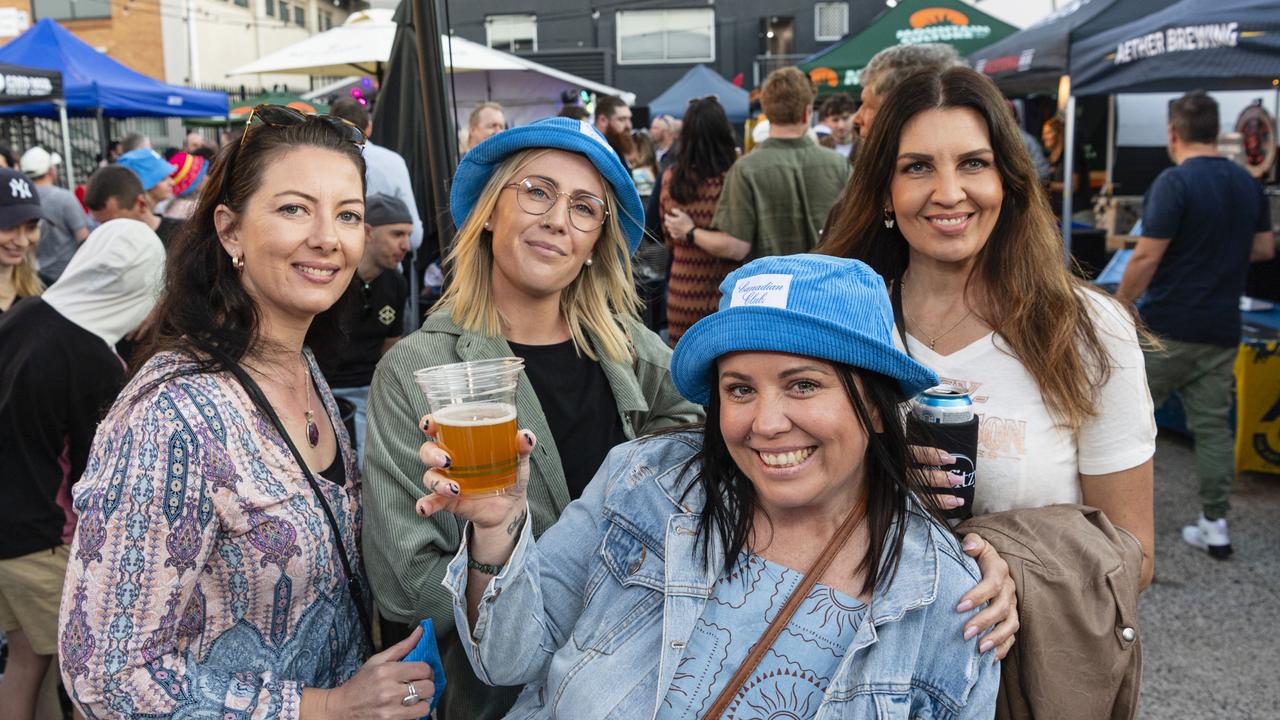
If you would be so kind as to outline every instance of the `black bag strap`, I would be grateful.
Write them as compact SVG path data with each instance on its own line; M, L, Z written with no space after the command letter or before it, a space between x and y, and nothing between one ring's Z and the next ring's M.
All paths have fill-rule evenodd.
M219 349L211 347L201 347L217 359L220 365L237 379L259 410L270 419L274 427L284 441L311 488L317 498L332 532L341 565L346 578L347 590L355 606L361 626L366 648L365 656L373 649L371 622L364 600L364 595L357 576L353 573L351 563L341 535L341 531L328 501L274 409L259 386L240 365ZM311 379L311 371L308 363L308 379Z
M908 357L912 357L909 348L906 331L901 292L902 282L900 277L891 281L890 296L895 327L899 334L903 345L903 351Z

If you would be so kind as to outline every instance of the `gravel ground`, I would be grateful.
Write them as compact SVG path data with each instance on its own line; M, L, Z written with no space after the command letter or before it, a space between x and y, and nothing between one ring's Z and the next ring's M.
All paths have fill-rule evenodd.
M1218 561L1182 542L1181 527L1195 519L1199 511L1193 453L1189 441L1160 437L1155 465L1156 581L1140 599L1140 618L1144 635L1144 674L1139 717L1145 720L1243 720L1280 718L1280 587L1280 475L1248 475L1236 480L1228 524L1235 553L1228 561Z

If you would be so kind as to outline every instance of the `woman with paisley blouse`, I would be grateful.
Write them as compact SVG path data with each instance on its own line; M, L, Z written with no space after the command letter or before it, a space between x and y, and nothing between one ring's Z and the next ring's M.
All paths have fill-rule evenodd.
M79 525L71 550L59 623L62 670L70 696L88 717L411 718L423 716L434 690L429 665L398 662L417 642L417 634L368 660L368 603L359 548L361 515L355 455L316 361L334 339L333 316L363 251L364 169L361 131L330 116L307 117L282 106L258 106L240 141L225 148L214 164L194 215L170 248L164 292L146 360L99 427L83 479L73 489Z

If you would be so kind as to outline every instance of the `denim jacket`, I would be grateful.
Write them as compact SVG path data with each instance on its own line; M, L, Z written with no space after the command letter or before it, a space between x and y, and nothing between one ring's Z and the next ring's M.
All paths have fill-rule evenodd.
M696 525L704 497L699 486L690 487L697 468L683 469L700 446L701 434L681 433L632 441L614 449L581 498L568 506L558 522L535 543L527 522L504 570L485 589L474 629L469 624L465 604L468 546L465 541L449 566L444 583L453 596L456 622L473 669L484 682L502 685L527 684L509 718L646 719L655 717L723 566L723 549L712 532L706 563L702 559ZM893 583L874 592L868 615L830 681L816 719L918 718L993 718L1000 666L977 651L978 638L962 640L963 620L953 609L980 577L949 532L915 511L910 513L899 567ZM623 707L620 703L658 657L657 695L642 707Z

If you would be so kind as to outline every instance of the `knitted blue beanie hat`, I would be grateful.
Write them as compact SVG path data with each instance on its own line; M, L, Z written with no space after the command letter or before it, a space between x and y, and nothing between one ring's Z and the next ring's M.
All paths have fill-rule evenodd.
M862 261L811 254L760 258L730 273L720 286L722 297L718 311L698 321L680 338L671 361L671 375L680 394L696 404L707 405L714 380L712 373L717 358L735 351L774 351L812 357L871 370L897 380L907 398L939 383L936 374L895 347L893 339L893 314L883 279Z
M464 155L455 174L451 191L450 208L455 226L461 227L473 209L483 189L498 166L512 153L531 148L551 148L577 153L586 157L611 187L618 202L619 221L631 255L636 252L644 232L644 208L629 171L601 134L589 122L560 117L553 117L501 132L483 141Z

